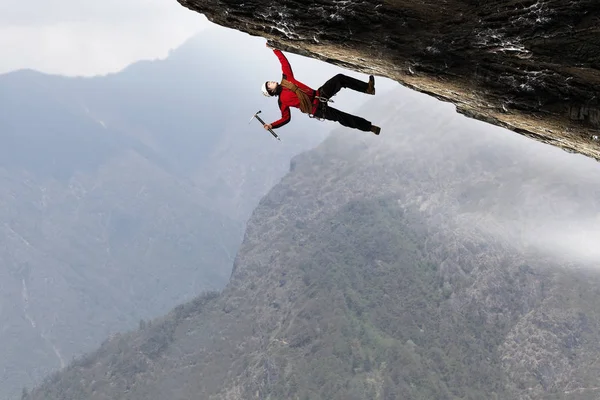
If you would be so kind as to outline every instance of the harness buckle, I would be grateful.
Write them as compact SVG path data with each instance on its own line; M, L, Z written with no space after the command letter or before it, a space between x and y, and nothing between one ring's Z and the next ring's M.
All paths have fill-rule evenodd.
M317 95L317 91L315 90L314 89L313 96L314 94L314 99L317 99L320 103L317 108L317 113L320 107L322 107L324 112L324 109L327 105L328 102L334 103L334 101L326 97ZM321 117L317 117L313 114L308 114L309 118L313 118L318 120L320 121L324 121L325 119Z

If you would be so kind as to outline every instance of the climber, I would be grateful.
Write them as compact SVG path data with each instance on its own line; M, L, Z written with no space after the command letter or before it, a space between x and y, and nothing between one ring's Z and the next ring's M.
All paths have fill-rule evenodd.
M328 105L328 100L339 92L340 88L348 88L356 91L373 95L375 95L374 78L371 74L367 83L343 74L338 74L326 82L315 91L295 78L288 60L281 51L272 47L267 42L266 47L271 48L280 61L282 69L282 82L266 81L261 88L263 94L268 97L278 96L278 103L281 113L281 118L269 124L264 124L265 130L280 128L291 120L290 107L296 107L311 117L339 122L343 126L371 132L378 136L380 132L380 127L374 125L366 119L343 112Z

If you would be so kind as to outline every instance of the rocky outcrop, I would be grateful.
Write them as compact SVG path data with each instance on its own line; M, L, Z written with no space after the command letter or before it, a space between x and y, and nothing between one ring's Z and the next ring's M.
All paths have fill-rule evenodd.
M214 23L266 38L283 50L319 59L359 71L388 77L414 89L455 104L457 111L467 116L498 125L543 142L600 160L600 141L593 136L600 134L600 3L594 0L497 0L492 2L476 0L386 0L301 2L290 0L252 0L239 2L232 0L178 0L183 6L203 14Z

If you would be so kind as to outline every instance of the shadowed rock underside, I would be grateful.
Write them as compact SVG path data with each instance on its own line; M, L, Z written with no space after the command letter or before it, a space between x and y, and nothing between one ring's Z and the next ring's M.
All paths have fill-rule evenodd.
M600 160L600 142L593 136L599 134L600 120L600 3L594 0L502 0L490 1L468 0L386 0L344 1L326 0L307 2L288 0L253 0L240 2L232 0L177 0L185 7L203 14L214 23L265 38L282 50L321 60L361 72L387 77L413 89L455 104L458 113L503 127L537 140Z

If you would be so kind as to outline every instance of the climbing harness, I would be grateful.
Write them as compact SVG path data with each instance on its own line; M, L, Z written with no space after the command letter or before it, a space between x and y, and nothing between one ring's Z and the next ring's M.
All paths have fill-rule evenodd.
M315 92L314 98L318 99L320 103L318 107L317 108L317 112L319 109L319 107L322 107L323 113L324 115L325 108L329 102L333 103L335 102L331 99L323 96L318 96L316 95L317 91L313 91ZM323 118L314 116L314 114L309 114L309 118L311 118L316 119L320 121L324 121L325 119Z

